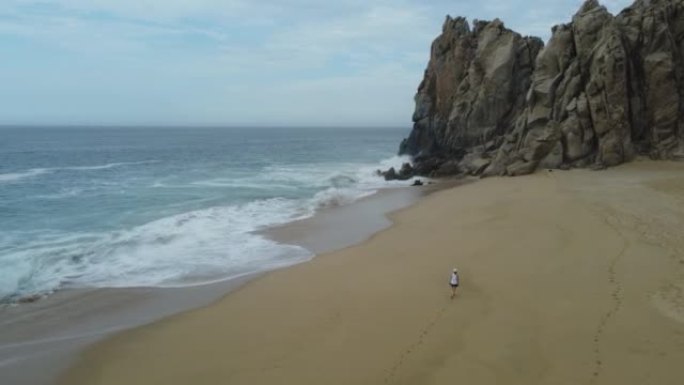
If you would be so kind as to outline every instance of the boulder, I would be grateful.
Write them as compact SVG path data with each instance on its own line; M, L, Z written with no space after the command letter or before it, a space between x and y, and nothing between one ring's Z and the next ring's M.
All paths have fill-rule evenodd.
M452 160L444 163L436 170L432 172L431 176L436 177L446 177L460 175L465 173L461 168L458 160Z
M414 170L410 163L404 163L401 168L398 175L398 179L402 180L406 180L412 178L414 174Z
M393 167L386 171L377 170L376 173L378 175L384 177L384 179L388 181L395 180L408 180L412 178L415 174L414 168L412 167L410 163L404 163L398 173L394 167Z
M473 153L473 154L467 154L459 164L459 168L463 170L466 173L472 175L478 175L482 174L487 167L491 164L491 159L486 158L482 156L482 154Z
M382 175L386 181L398 180L398 175L394 167L393 167L388 170L384 172L381 172Z

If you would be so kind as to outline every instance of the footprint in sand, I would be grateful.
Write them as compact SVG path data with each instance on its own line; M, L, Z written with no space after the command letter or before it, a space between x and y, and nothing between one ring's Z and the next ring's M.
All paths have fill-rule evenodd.
M394 381L397 372L402 366L405 360L416 350L423 344L425 338L439 321L442 317L448 308L448 305L440 309L437 313L434 319L424 328L422 330L418 337L417 341L410 345L400 356L397 362L388 370L388 374L383 383L390 383Z
M611 318L620 310L623 301L622 296L623 289L621 284L617 278L616 267L624 254L628 248L628 241L624 238L615 225L616 220L619 223L615 217L609 216L605 218L605 223L614 229L619 236L623 238L623 245L620 251L612 260L608 268L608 282L613 288L611 294L611 299L612 305L601 318L598 325L593 339L594 347L593 351L595 359L594 369L592 379L590 383L595 383L600 375L602 370L603 364L601 350L601 340L605 329Z
M660 313L678 322L684 323L684 285L681 283L672 283L663 287L651 298L651 302Z

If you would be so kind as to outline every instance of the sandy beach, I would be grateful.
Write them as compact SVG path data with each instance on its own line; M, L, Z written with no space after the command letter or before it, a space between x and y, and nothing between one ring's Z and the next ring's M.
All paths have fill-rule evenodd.
M454 384L680 384L684 375L684 178L684 164L642 161L599 172L582 170L545 172L519 178L491 178L430 194L415 205L391 215L394 225L359 245L317 257L313 261L267 274L250 282L213 305L115 335L85 351L59 380L63 385L128 384ZM455 265L461 273L462 285L455 300L449 300L448 274Z
M74 359L85 347L119 332L141 326L175 314L211 304L242 285L259 276L264 271L237 278L230 278L207 284L166 288L126 288L76 289L59 291L33 303L0 307L0 384L42 385L54 383L55 377L71 365ZM351 204L321 209L313 217L286 225L267 229L262 235L281 242L300 245L317 254L334 251L363 241L373 234L392 225L386 214L408 206L427 193L451 184L441 183L423 188L393 188L384 190ZM355 224L349 231L339 232L340 225Z

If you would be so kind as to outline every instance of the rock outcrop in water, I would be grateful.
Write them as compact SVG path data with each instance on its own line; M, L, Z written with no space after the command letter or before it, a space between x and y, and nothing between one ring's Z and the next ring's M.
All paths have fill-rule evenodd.
M430 61L415 99L414 127L409 137L402 142L399 153L414 156L414 174L439 176L463 173L474 175L519 175L533 172L536 168L604 167L617 165L642 154L657 159L684 158L684 0L639 0L616 16L611 15L597 0L587 0L568 24L555 26L547 47L537 38L524 37L504 27L501 21L475 21L472 29L464 18L447 18L441 35L433 42Z

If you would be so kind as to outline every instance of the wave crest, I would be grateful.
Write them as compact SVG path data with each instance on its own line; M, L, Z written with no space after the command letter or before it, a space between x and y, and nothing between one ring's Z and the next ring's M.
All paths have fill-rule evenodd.
M38 176L49 172L49 169L43 168L36 168L23 171L10 173L0 174L0 182L16 182L21 180Z
M169 216L130 228L105 232L37 232L33 234L0 234L0 301L49 292L62 288L164 286L194 285L270 269L303 261L313 257L310 252L298 246L278 244L254 232L311 216L318 210L346 205L374 194L381 188L404 186L408 182L387 182L376 174L376 170L398 167L409 159L402 157L394 157L375 164L293 165L272 166L242 179L213 179L213 183L191 182L184 186L196 188L219 184L227 188L261 188L274 194L289 194L293 191L306 191L306 197L261 199L242 204L211 207ZM131 162L79 167L75 170L97 170L135 164ZM13 178L21 178L50 171L46 169L33 169ZM64 194L81 194L76 189Z
M138 162L121 162L90 166L72 166L64 167L42 168L36 168L8 173L0 174L0 183L12 183L21 181L25 179L31 178L50 173L62 171L93 171L109 169L126 166L145 164L156 162L157 161L142 161Z

